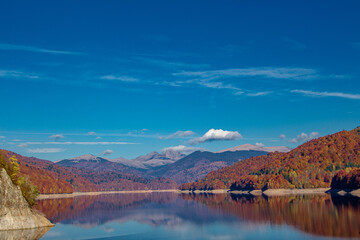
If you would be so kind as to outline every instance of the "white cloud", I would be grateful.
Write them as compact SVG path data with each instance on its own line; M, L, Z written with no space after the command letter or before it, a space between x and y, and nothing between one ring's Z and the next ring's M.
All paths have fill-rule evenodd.
M92 132L88 132L88 135L92 135L90 136L95 135L96 135L96 132L90 131Z
M228 140L236 140L242 138L242 136L239 132L235 131L227 131L220 129L214 130L216 129L210 129L201 137L195 138L189 141L190 144L193 145L205 142L215 141Z
M19 147L27 147L27 144L26 143L22 143L17 145Z
M98 136L94 139L102 139L100 138L102 137Z
M57 134L49 136L50 139L54 139L57 140L65 138L62 134Z
M262 147L266 146L263 144L264 143L258 142L254 144L257 146Z
M1 139L7 138L4 136L0 136L0 140Z
M178 131L170 135L166 136L160 136L159 139L166 139L179 138L186 137L196 134L192 131L188 130L186 131Z
M339 92L318 92L303 90L291 90L292 93L298 93L302 94L306 96L315 97L338 97L350 99L360 99L360 94L351 94Z
M295 143L308 141L316 138L320 135L319 134L318 132L311 132L309 135L305 133L298 134L296 138L292 138L292 139L288 141L291 143Z
M108 80L113 80L125 82L138 82L139 80L139 79L132 77L124 76L108 75L104 75L106 76L102 76L101 79Z
M103 156L108 155L114 153L114 151L109 149L105 150L102 154Z
M286 135L285 134L281 134L279 137L281 138L279 139L285 139L286 137Z
M0 50L12 50L25 51L43 53L55 54L74 55L80 55L84 53L68 51L53 50L41 48L30 46L17 45L0 43Z
M59 148L38 148L34 149L27 149L26 151L30 153L56 153L65 151L65 149Z
M120 145L133 144L137 144L139 143L123 142L27 142L24 144L33 145Z
M170 151L174 151L179 152L185 154L189 154L196 151L200 151L204 150L203 148L191 147L186 146L182 145L177 145L179 146L173 146L162 149L162 152Z

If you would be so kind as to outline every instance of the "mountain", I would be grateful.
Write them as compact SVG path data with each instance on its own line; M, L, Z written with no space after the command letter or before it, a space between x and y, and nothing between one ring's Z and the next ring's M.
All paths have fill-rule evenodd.
M104 162L108 161L108 159L95 156L96 155L89 154L85 154L80 156L68 159L64 159L75 163L84 162L98 162L96 163ZM64 160L62 160L55 162L57 163Z
M118 162L113 162L107 159L100 157L95 156L90 154L85 154L87 155L84 155L73 158L61 160L56 162L57 165L65 167L73 167L81 169L86 169L93 170L98 172L103 171L114 171L118 172L136 174L140 175L144 174L142 172L130 167Z
M360 127L350 131L343 131L330 135L309 141L294 149L289 152L285 153L276 152L263 156L254 157L238 162L231 166L226 167L217 171L211 172L204 178L195 183L190 183L184 184L179 188L184 189L206 189L229 188L233 190L246 190L276 188L307 188L330 187L330 183L333 176L341 169L360 167Z
M245 150L247 151L237 151L231 152L215 153L204 151L197 151L173 163L158 169L149 172L150 175L159 176L172 179L178 183L182 183L195 181L203 177L210 172L235 163L239 161L250 157L263 155L268 153L263 151Z
M258 146L250 144L245 144L222 150L216 152L216 153L220 153L228 151L234 151L251 150L269 152L277 152L275 151L282 152L287 152L291 151L291 148L284 146L280 146L266 147Z
M81 164L85 164L83 168L68 166L61 166L53 162L32 157L26 157L7 150L0 150L0 154L8 161L11 156L15 156L17 159L20 166L20 171L21 175L26 177L32 183L38 187L40 193L44 194L82 192L101 191L141 190L154 189L173 189L177 187L177 185L173 180L162 178L149 179L135 174L115 170L111 170L107 160L105 161L102 159L94 160L93 157L89 158L75 158L75 160L65 161L63 165L69 165L73 164L77 161ZM101 162L105 162L106 167L102 170L100 166L94 169L88 168L86 164L103 164L101 163L97 163L98 160ZM117 164L111 162L110 164Z
M137 157L137 158L130 160L123 158L109 159L109 161L120 163L127 166L135 168L148 169L156 168L159 167L171 164L184 157L186 156L176 151L168 150L161 153L154 151L146 155Z

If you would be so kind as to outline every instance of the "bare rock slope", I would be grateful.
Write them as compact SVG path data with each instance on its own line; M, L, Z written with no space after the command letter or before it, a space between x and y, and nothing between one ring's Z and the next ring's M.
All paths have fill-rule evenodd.
M31 228L45 227L54 226L51 222L31 208L23 196L21 191L19 187L15 186L12 182L9 176L4 169L0 169L0 230L28 229Z

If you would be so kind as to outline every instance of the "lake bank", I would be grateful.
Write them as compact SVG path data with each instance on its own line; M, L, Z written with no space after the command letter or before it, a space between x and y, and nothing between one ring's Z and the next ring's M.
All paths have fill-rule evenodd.
M144 193L163 192L179 192L179 190L175 189L168 189L166 190L143 190L123 191L108 191L88 192L76 192L68 194L40 194L37 198L37 200L47 199L64 198L70 198L79 196L92 195L111 194L118 194L137 193Z
M312 194L327 194L338 195L342 196L349 195L353 196L360 197L360 189L355 190L351 189L342 189L320 188L312 188L310 189L268 189L264 191L260 190L253 190L239 191L241 190L232 191L229 189L200 190L193 190L195 191L187 190L170 189L164 190L145 190L123 191L109 191L87 192L76 192L69 194L40 194L37 199L38 200L46 199L67 198L71 198L79 196L89 196L105 194L120 194L143 193L170 192L177 193L192 193L199 194L203 193L218 194L222 194L226 193L247 195L260 196L258 195L275 196L297 195Z
M196 190L192 191L188 190L181 190L180 193L209 193L213 194L222 193L227 193L243 195L248 195L257 196L261 195L272 196L279 196L294 195L317 194L328 194L344 196L346 195L360 197L360 189L342 189L320 188L310 188L308 189L268 189L264 191L260 190L243 190L245 191L237 190L222 189L208 190Z
M311 189L268 189L264 191L260 190L243 190L245 191L237 190L224 189L206 190L197 190L193 191L187 190L183 190L180 192L185 193L214 193L212 194L221 193L230 193L235 194L252 195L256 196L260 195L273 196L294 195L311 194L325 194L328 190L329 192L330 188L315 188Z

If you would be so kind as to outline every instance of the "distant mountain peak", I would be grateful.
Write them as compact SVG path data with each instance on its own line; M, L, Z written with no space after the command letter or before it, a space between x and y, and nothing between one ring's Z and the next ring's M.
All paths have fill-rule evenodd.
M278 146L266 147L258 146L251 144L244 144L242 145L237 146L230 148L229 148L222 150L216 152L216 153L220 153L228 151L234 151L253 150L258 151L273 152L277 151L280 152L288 152L292 150L291 148L284 146Z
M109 161L108 160L108 159L96 156L92 154L85 154L77 157L61 160L56 162L58 163L65 160L68 161L74 162L74 163L82 161L97 162Z

